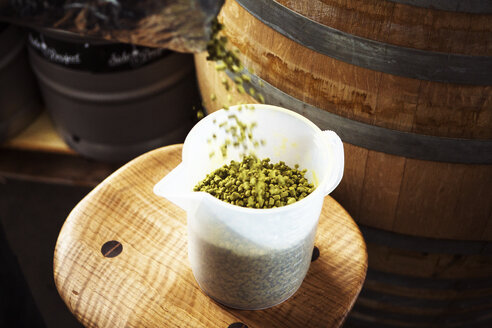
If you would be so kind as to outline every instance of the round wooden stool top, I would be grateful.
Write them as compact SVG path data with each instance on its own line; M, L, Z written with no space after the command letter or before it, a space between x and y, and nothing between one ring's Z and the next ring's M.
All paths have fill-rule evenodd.
M194 278L188 262L186 216L184 211L165 199L154 195L153 186L180 162L182 145L174 145L155 150L141 156L122 167L89 193L70 213L59 235L54 255L54 279L59 292L68 307L81 323L88 327L201 327L213 328L266 327L340 327L361 290L365 277L367 265L367 255L364 241L355 223L346 211L330 197L326 197L318 228L311 266L305 280L295 295L285 302L270 309L255 311L234 310L223 306L213 301L200 290Z

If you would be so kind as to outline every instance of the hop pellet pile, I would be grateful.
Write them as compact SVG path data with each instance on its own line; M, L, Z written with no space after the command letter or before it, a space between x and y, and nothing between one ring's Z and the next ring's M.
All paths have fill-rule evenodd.
M314 190L314 186L304 177L306 170L300 170L297 164L293 169L281 161L272 165L269 158L259 160L253 156L245 156L241 162L233 161L229 164L222 167L207 175L205 179L201 181L195 186L194 191L202 191L207 192L219 199L238 206L253 208L273 208L291 204L307 196Z

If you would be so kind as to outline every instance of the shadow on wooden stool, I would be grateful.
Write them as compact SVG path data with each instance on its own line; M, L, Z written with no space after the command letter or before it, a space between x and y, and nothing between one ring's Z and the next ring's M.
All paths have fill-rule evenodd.
M329 196L325 199L319 223L311 266L302 285L293 297L281 304L265 310L251 311L230 309L215 302L202 292L195 281L187 258L187 233L185 212L165 199L153 194L153 186L180 162L182 145L175 145L158 149L145 154L125 165L104 181L83 199L69 215L59 235L54 256L54 275L57 288L68 307L81 323L88 327L208 327L226 328L285 327L340 327L351 309L363 285L367 267L367 254L365 244L359 229L347 212Z

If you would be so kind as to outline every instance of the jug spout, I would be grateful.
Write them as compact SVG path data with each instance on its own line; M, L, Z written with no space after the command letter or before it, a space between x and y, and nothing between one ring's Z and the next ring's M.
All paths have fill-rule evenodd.
M188 179L186 167L183 162L182 162L155 185L153 190L156 195L161 196L167 199L184 210L188 212L197 207L202 197L200 192L193 192L193 186L190 186Z

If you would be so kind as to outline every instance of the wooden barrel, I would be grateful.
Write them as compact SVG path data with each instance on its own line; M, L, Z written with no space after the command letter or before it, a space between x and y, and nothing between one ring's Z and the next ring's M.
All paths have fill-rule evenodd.
M343 181L332 195L355 217L368 243L369 269L365 286L349 320L354 325L373 327L376 321L378 327L477 327L492 324L492 141L492 3L483 1L389 0L258 1L248 0L228 0L219 17L224 24L230 45L239 48L244 65L252 69L250 86L263 94L266 102L292 109L308 117L322 128L336 131L345 143L346 165ZM213 111L227 103L227 93L222 86L222 76L203 53L195 56L200 89L207 111ZM234 101L253 102L253 98L233 91Z

